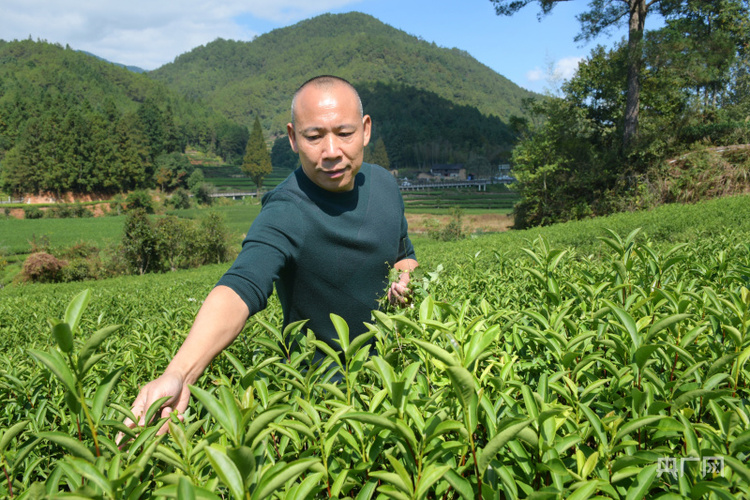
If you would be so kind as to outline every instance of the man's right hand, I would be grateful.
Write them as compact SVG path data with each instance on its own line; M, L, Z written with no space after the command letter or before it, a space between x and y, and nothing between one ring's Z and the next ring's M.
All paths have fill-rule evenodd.
M155 417L162 418L176 410L180 419L188 406L190 395L188 385L194 383L213 359L234 340L242 329L249 315L248 307L235 291L225 286L217 286L207 296L197 315L190 332L163 375L142 387L132 406L132 411L138 422L126 418L123 423L131 429L137 426L145 426L149 422L144 422L145 414L153 403L162 397L169 397ZM159 435L169 431L166 423L158 430ZM116 441L120 443L124 436L118 434Z
M182 413L187 409L190 396L188 385L183 377L175 373L164 373L163 375L142 387L132 406L132 412L139 421L133 422L129 417L122 422L128 427L132 429L138 426L144 426L149 423L144 421L146 412L154 402L163 397L171 397L163 405L160 412L156 412L156 418L168 417L175 409L182 420ZM169 430L167 422L159 430L156 434L164 434ZM118 445L123 436L118 436L117 440Z

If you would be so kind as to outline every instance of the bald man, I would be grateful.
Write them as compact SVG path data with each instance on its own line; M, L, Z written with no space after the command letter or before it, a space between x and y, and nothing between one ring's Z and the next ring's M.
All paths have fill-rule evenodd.
M292 149L299 155L301 166L273 190L264 195L262 210L249 229L238 258L206 298L186 339L162 375L144 386L133 403L134 416L141 418L155 400L169 395L161 413L163 418L175 410L181 414L187 407L190 395L188 385L194 383L213 359L239 335L249 317L265 308L275 286L283 310L284 326L299 320L306 320L305 327L335 350L340 351L330 313L337 314L348 322L351 338L363 333L385 289L391 302L403 303L408 290L409 274L418 264L408 235L403 202L395 178L380 166L363 163L364 148L370 141L371 118L364 114L359 95L350 83L338 77L326 75L307 80L295 93L292 100L291 122L286 127ZM401 271L398 282L388 283L390 268ZM132 428L137 424L126 418L125 424ZM166 424L159 432L167 432Z

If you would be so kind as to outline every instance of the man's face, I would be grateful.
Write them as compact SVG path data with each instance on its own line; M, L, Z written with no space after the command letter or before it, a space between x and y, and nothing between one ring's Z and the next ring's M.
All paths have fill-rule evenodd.
M294 124L288 124L287 129L292 149L299 155L303 171L310 180L323 189L334 192L350 191L354 186L354 179L362 164L364 147L370 142L371 121L369 116L361 116L357 97L351 89L344 84L336 83L328 87L320 88L310 84L301 90L295 101Z

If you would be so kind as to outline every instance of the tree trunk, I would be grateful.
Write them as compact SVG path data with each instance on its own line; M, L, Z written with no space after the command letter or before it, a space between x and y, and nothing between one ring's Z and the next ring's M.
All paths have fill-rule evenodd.
M625 151L629 149L637 135L639 112L640 76L642 61L642 44L644 25L647 9L646 0L629 0L630 10L629 25L628 52L627 90L623 144Z

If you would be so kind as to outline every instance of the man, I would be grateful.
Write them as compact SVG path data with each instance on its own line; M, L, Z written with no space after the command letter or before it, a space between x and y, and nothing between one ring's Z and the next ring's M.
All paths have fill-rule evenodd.
M364 332L363 322L369 321L370 313L386 286L390 265L401 272L399 282L391 283L387 291L390 301L403 303L408 290L409 274L417 265L403 212L403 203L395 180L384 168L363 163L363 152L370 139L371 118L363 113L360 98L351 84L338 77L322 76L311 79L298 89L292 100L292 119L287 128L291 148L299 155L301 166L275 189L265 195L261 212L249 230L238 258L206 298L186 339L162 375L142 388L133 405L133 414L140 418L155 400L169 395L161 414L163 418L176 409L180 414L187 408L190 395L188 385L194 383L213 359L237 337L251 315L263 309L275 283L284 314L284 325L304 318L317 338L339 349L329 315L334 312L346 320L353 336ZM127 418L125 424L132 428L137 425Z

